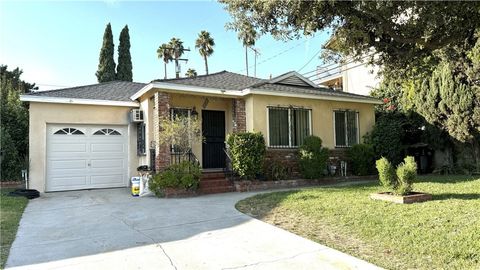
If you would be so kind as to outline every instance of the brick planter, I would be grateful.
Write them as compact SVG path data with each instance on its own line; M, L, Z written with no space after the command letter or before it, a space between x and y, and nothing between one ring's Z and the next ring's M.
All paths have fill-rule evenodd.
M197 196L197 194L196 190L177 189L175 188L167 188L163 191L164 195L163 198L179 198L192 197Z
M374 193L370 195L370 198L376 200L380 200L392 202L402 204L407 204L423 202L425 201L432 200L432 196L433 195L419 192L411 192L410 194L402 196L403 195L395 195L389 192L383 192L379 193Z

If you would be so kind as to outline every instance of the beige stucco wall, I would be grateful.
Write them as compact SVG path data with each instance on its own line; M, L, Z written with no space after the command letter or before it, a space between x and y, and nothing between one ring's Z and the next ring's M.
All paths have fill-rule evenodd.
M279 106L286 107L290 106L307 108L312 110L312 134L320 137L323 142L323 146L333 149L334 147L333 109L344 109L357 110L359 113L359 130L361 142L364 135L371 130L375 122L374 109L374 105L370 104L349 102L345 102L322 100L299 98L271 96L265 95L249 95L246 100L247 131L260 131L265 137L268 144L267 131L267 106Z
M232 132L233 125L232 110L232 99L212 96L196 95L170 93L170 108L187 108L192 109L194 106L198 114L199 119L202 119L202 110L216 110L225 112L225 125L226 129L225 133L228 134ZM142 97L140 103L141 109L147 112L145 122L147 126L147 147L153 139L153 102L149 99L153 96L153 92ZM191 149L202 165L202 143L195 143ZM147 156L141 158L139 163L148 164L150 156L148 152ZM207 98L209 102L205 102Z
M44 103L30 102L29 148L30 172L29 179L31 188L44 192L45 191L46 147L46 130L47 124L91 124L114 125L128 125L129 135L129 147L128 151L129 165L129 178L136 174L136 168L138 165L138 159L136 153L136 129L133 125L129 125L129 111L132 109L128 107L67 104ZM129 184L127 179L126 184Z

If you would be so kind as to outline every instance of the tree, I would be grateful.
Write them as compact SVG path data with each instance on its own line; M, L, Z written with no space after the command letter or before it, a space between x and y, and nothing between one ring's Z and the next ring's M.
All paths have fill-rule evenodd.
M446 46L461 45L467 40L472 38L475 30L480 26L479 14L480 10L480 2L466 2L396 1L262 1L220 0L234 19L227 27L237 29L246 24L252 25L263 34L270 33L275 37L282 39L288 39L305 35L311 35L319 31L330 31L335 34L334 46L336 50L342 54L360 58L371 52L372 48L379 53L377 57L369 59L376 64L385 66L406 67L417 67L423 61L425 56L431 56L433 51Z
M100 52L98 68L97 73L96 71L97 81L100 83L112 81L116 79L115 67L114 54L114 45L112 32L110 23L108 23L105 29L102 46Z
M189 68L186 73L185 76L188 77L193 78L191 77L196 77L197 75L197 73L195 69Z
M22 72L19 68L9 71L7 66L1 64L0 69L0 118L1 132L0 136L1 158L0 180L19 180L21 176L20 170L26 168L25 161L28 155L28 106L19 100L20 95L31 91L37 89L36 85L25 82L21 79Z
M129 29L127 24L122 30L120 34L119 40L118 55L118 61L116 79L122 81L132 81L133 79L132 68L132 64L130 50L130 44Z
M249 23L245 23L240 26L237 30L238 30L238 39L243 42L242 43L245 48L246 71L248 77L249 74L248 59L248 48L255 45L255 44L257 37L257 33L255 29Z
M199 49L199 53L204 59L206 72L207 76L209 74L207 58L213 54L214 50L213 48L215 45L214 39L211 37L209 32L205 31L201 31L198 36L196 40L195 48Z
M164 79L167 79L167 63L173 60L173 50L168 46L170 45L163 43L157 50L157 52L158 58L163 60L164 64L164 73L165 71Z
M203 138L201 128L201 124L200 120L196 117L177 116L172 118L168 117L164 117L159 119L159 125L162 129L162 132L159 133L159 141L160 145L171 145L175 146L175 150L185 155L191 150L191 146L195 143L202 142Z
M180 76L180 71L179 60L182 55L183 55L184 51L183 41L175 37L171 39L168 45L173 51L173 58L175 62L175 66L176 68L175 72L176 74L176 78L179 78Z

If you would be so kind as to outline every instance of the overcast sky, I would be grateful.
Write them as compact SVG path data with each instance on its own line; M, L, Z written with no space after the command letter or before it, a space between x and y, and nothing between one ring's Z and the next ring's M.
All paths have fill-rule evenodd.
M184 40L184 46L193 50L183 56L190 60L182 66L182 76L188 68L195 68L199 75L205 73L203 60L194 47L194 42L200 30L206 30L210 32L216 43L214 54L209 59L209 73L225 70L245 74L245 53L236 33L225 29L225 24L231 20L229 15L219 3L210 1L194 2L129 2L114 1L94 2L48 2L0 1L0 64L8 65L9 69L20 67L24 72L23 79L38 84L42 90L96 83L95 73L97 69L99 52L105 27L109 21L112 25L116 53L120 30L128 23L130 31L131 50L133 66L133 80L139 82L148 82L154 79L163 78L163 62L157 58L156 50L160 44L169 41L172 36ZM313 70L323 62L316 55L328 37L328 33L320 33L313 37L287 41L278 41L267 35L260 38L255 46L261 53L257 60L257 77L268 78L271 74L275 76L293 70L299 70L313 57L312 61L302 69L301 73ZM174 77L174 63L167 66L169 77ZM253 53L249 51L249 64L254 65ZM249 74L253 76L253 66Z

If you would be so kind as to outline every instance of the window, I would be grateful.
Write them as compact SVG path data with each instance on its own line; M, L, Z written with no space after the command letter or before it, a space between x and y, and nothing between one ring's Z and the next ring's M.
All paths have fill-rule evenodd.
M349 147L359 142L358 117L358 112L349 110L338 110L334 112L334 127L335 147Z
M121 135L121 133L116 130L112 129L110 129L106 128L108 129L103 129L97 130L97 131L92 134L94 135Z
M145 123L139 123L137 126L137 155L142 156L146 155L146 127Z
M269 147L297 147L302 144L305 137L311 135L311 110L298 108L273 107L269 107L268 110L269 138Z
M58 130L53 134L60 135L83 135L85 134L81 131L77 129L73 128L64 128L59 130Z

